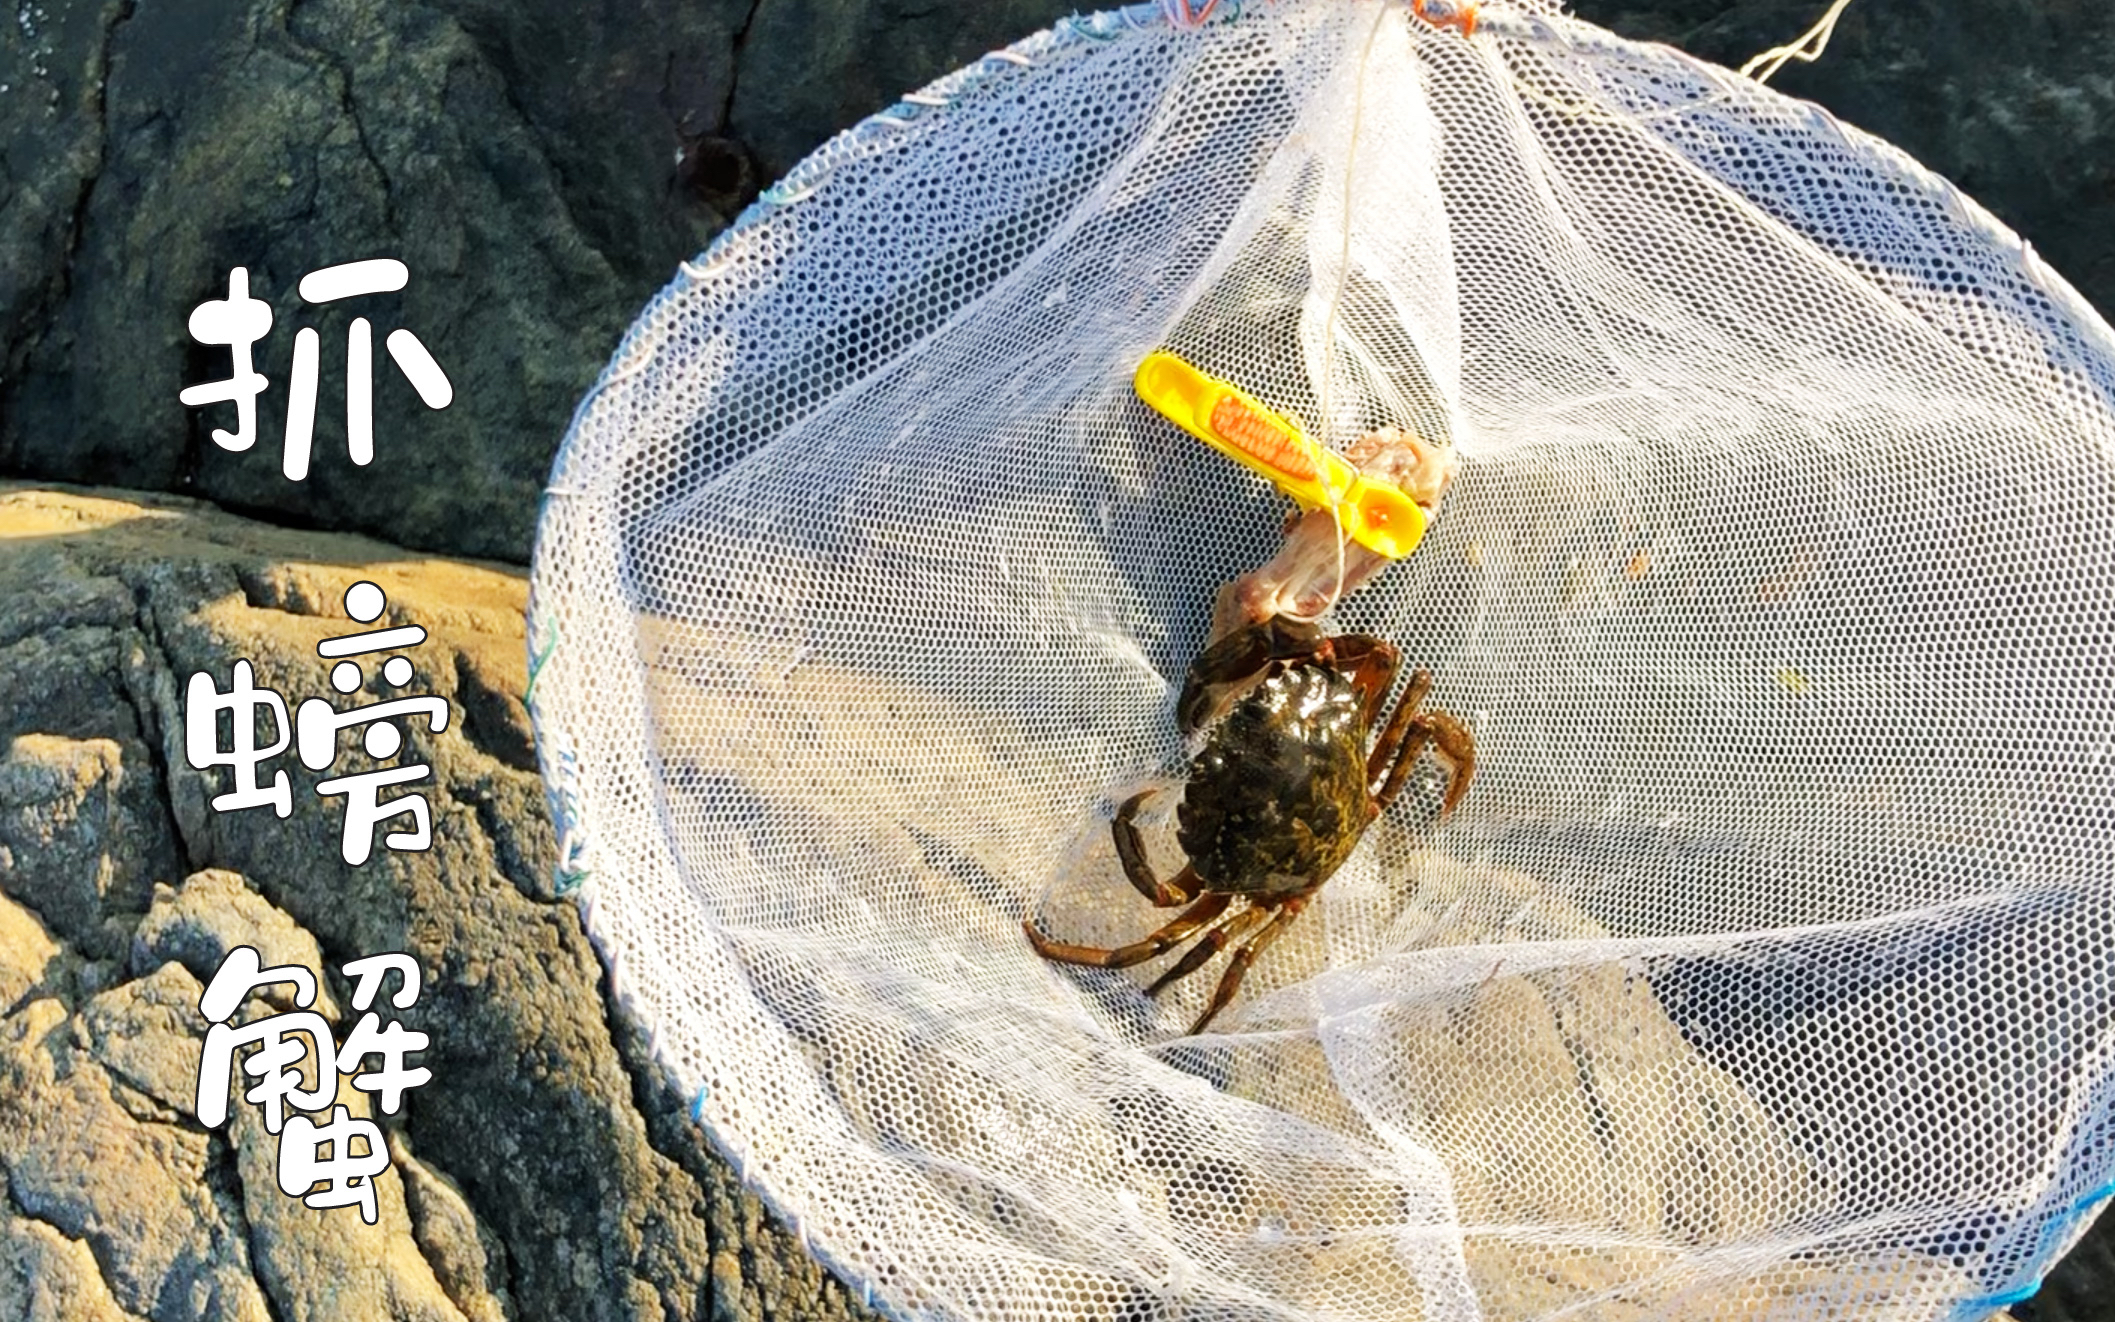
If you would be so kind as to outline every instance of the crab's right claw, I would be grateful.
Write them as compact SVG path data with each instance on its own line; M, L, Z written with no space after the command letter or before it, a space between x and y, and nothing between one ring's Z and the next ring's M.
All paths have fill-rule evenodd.
M1226 706L1273 662L1327 655L1327 640L1314 623L1281 616L1243 626L1210 644L1189 667L1177 705L1178 730L1186 737L1224 713Z

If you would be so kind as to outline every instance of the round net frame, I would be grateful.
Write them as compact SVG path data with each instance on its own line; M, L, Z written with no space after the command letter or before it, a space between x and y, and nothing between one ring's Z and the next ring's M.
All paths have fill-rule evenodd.
M1472 37L1375 0L1256 0L1075 18L907 98L801 164L650 304L577 414L547 492L532 591L532 698L564 863L618 992L719 1147L830 1265L891 1316L963 1319L1969 1318L2024 1297L2109 1195L2115 833L2115 336L2012 233L1899 152L1734 74L1524 4L1486 7ZM1186 1036L1217 971L1144 995L1166 959L1126 971L1065 969L1036 957L1021 924L1100 946L1132 941L1165 919L1124 882L1109 830L1115 804L1147 787L1146 852L1168 875L1186 754L1171 709L1222 585L1273 554L1286 502L1138 402L1130 373L1163 346L1269 402L1333 448L1390 425L1451 448L1459 472L1422 547L1336 607L1327 627L1389 639L1473 730L1481 765L1460 810L1442 818L1428 763L1204 1036Z

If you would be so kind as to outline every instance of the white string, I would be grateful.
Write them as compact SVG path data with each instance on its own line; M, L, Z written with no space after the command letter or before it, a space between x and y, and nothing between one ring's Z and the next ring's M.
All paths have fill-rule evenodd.
M1380 7L1362 48L1354 89L1354 102L1344 169L1344 182L1340 221L1341 237L1338 268L1331 292L1323 330L1321 382L1318 393L1317 433L1330 426L1335 324L1349 272L1355 167L1369 62L1387 8ZM1323 473L1335 527L1336 579L1328 600L1333 602L1343 595L1346 572L1346 535L1341 509L1349 488L1341 492L1327 482L1328 467L1323 461L1323 445L1318 436L1306 436L1316 468Z
M1821 19L1795 42L1773 48L1754 57L1740 68L1739 73L1760 83L1765 83L1787 63L1794 59L1807 63L1815 63L1825 50L1838 19L1851 0L1834 0L1830 7Z

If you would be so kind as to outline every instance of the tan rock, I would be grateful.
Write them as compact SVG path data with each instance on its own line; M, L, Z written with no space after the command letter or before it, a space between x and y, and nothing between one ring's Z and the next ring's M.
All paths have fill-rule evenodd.
M358 1206L316 1207L283 1192L277 1176L283 1145L290 1140L290 1128L275 1136L267 1132L259 1110L247 1106L234 1109L230 1121L258 1279L282 1316L322 1322L366 1322L383 1317L395 1322L464 1322L464 1315L447 1296L413 1237L399 1173L389 1167L373 1179L377 1221L369 1226ZM347 1084L340 1087L336 1104L358 1119L373 1119L367 1096ZM331 1113L312 1117L318 1125L332 1122Z
M201 985L210 980L230 951L240 945L256 949L264 966L297 965L316 971L325 965L315 938L255 892L240 874L220 869L205 869L186 878L180 890L158 886L153 903L132 936L132 969L138 973L178 960ZM314 1010L336 1020L338 1011L327 980L319 980ZM292 1008L291 991L275 985L260 993L283 1009Z
M401 1177L414 1235L439 1284L469 1322L503 1322L510 1314L501 1257L503 1251L488 1228L481 1226L463 1193L445 1174L417 1158L401 1130L393 1130L388 1134L393 1166Z
M150 974L106 991L88 1000L72 1024L74 1045L127 1087L152 1100L173 1120L179 1116L195 1121L205 1021L197 1006L203 987L182 965L168 962Z
M88 812L39 808L67 849L18 849L0 891L78 895L67 931L38 935L33 917L0 904L0 990L43 997L41 965L80 971L55 980L60 999L35 1000L16 1015L0 1097L0 1168L61 1232L90 1242L120 1306L159 1318L273 1308L281 1322L313 1317L830 1319L861 1313L713 1155L628 1028L613 1036L601 965L551 878L553 841L529 744L520 570L436 560L366 539L264 527L178 497L0 487L0 750L24 738L25 804L90 804ZM192 1125L198 988L235 944L321 970L325 1010L344 1010L343 961L389 950L413 954L425 984L404 1025L433 1036L423 1061L435 1077L384 1124L399 1167L377 1189L388 1214L370 1231L352 1211L319 1212L281 1194L242 1105L209 1137ZM362 629L342 609L345 587L364 578L387 592L386 623L426 627L408 690L446 698L455 719L439 734L407 721L407 756L429 764L434 846L421 854L378 849L361 868L340 858L341 802L317 797L314 774L286 753L295 811L212 811L230 772L193 770L185 760L184 695L191 674L205 672L225 691L237 657L290 704L321 696L344 707L388 697L370 660L363 692L336 695L316 642ZM124 884L98 890L110 836L85 832L113 791L121 813L146 789L137 828L165 840L167 865L112 869ZM339 771L367 767L355 731L341 740ZM150 1299L150 1282L182 1279L172 1294ZM0 1276L0 1319L19 1302ZM714 1276L716 1249L735 1270Z
M189 1318L265 1322L271 1315L253 1277L238 1210L228 1207L210 1179L217 1141L193 1128L138 1120L114 1098L111 1078L99 1065L73 1051L65 1007L49 998L33 1002L0 1024L0 1157L16 1207L73 1239L87 1241L118 1306L160 1322Z
M0 848L10 865L0 868L0 888L36 911L56 934L95 953L113 953L121 941L102 927L107 916L135 914L145 908L155 880L172 878L178 866L159 811L148 751L136 741L107 738L74 739L52 734L17 734L0 757Z
M68 1238L46 1223L11 1217L0 1221L0 1322L128 1322L137 1316L120 1308L100 1276L94 1257L85 1242Z
M9 1011L46 978L48 969L61 953L61 948L49 935L33 913L5 896L0 896L0 1014Z

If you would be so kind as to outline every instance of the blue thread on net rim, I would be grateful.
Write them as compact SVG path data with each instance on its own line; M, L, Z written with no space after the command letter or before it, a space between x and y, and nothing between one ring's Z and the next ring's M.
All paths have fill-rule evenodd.
M558 630L554 621L544 620L543 645L539 647L532 641L529 659L528 674L523 696L525 704L533 703L537 682L545 665L555 650L558 642Z
M1116 40L1122 36L1125 28L1131 26L1130 11L1134 6L1111 12L1106 11L1084 16L1075 14L1059 20L1056 27L1067 30L1082 38L1103 43Z
M592 878L592 871L582 864L585 853L585 842L576 826L570 823L560 840L560 861L554 875L554 890L561 896L574 894L583 890Z
M2062 1213L2045 1224L2037 1237L2035 1269L2027 1284L2008 1290L1964 1300L1954 1314L1964 1322L1985 1317L1990 1311L2026 1301L2038 1294L2048 1274L2055 1266L2053 1250L2059 1228L2065 1232L2091 1214L2093 1207L2115 1197L2115 1181L2110 1181L2073 1200Z
M552 874L555 893L563 897L580 889L591 875L585 864L586 843L581 822L582 815L577 786L579 764L574 750L542 720L533 702L534 677L542 668L532 652L531 679L524 697L537 733L540 760L552 768L546 784L546 801L557 837L557 855ZM552 635L552 645L542 653L546 659L555 651L556 624L549 624L547 632Z

